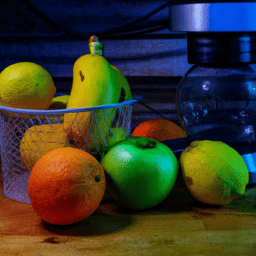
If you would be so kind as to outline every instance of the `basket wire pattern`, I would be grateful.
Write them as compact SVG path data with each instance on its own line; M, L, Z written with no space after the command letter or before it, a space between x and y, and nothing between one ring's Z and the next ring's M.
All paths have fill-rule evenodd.
M58 147L71 146L87 151L93 155L97 155L102 147L108 146L108 139L110 135L116 137L120 128L124 131L119 139L124 139L130 136L131 128L132 106L138 100L134 100L113 104L88 108L67 109L55 110L29 110L9 108L0 106L0 129L1 127L0 137L2 172L5 196L16 201L30 204L27 188L29 176L33 166L40 156L54 148ZM79 143L76 139L70 140L68 134L72 134L72 125L77 123L77 119L78 113L90 112L91 118L89 128L88 136L84 137L82 131L79 129L80 139ZM68 113L75 113L75 117L67 129L64 129L64 115ZM88 147L89 142L94 146ZM104 123L104 129L102 128Z

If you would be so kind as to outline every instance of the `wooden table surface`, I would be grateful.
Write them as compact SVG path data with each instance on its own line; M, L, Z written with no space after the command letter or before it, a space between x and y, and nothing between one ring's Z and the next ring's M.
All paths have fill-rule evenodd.
M71 255L82 256L113 255L189 255L203 256L220 255L245 256L256 255L256 188L248 189L246 195L229 208L205 206L194 201L185 190L179 187L175 188L164 202L149 210L143 211L131 211L118 207L112 200L103 200L96 212L87 219L77 224L61 226L44 223L37 215L31 205L20 203L6 198L3 193L3 186L0 178L0 255L21 255L60 256Z

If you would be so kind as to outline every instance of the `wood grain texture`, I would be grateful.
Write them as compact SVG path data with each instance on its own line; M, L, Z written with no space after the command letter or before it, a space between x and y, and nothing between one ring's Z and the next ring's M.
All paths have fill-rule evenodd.
M248 188L244 196L224 207L211 206L198 203L181 187L175 187L168 197L156 207L143 211L134 211L121 207L110 199L102 201L96 212L86 219L76 224L63 226L49 224L42 221L36 213L31 205L21 203L10 200L4 196L2 178L0 169L0 256L35 256L44 256L97 255L165 255L236 256L255 256L256 248L256 188Z
M158 39L154 38L142 40L138 38L133 40L131 37L117 40L105 40L99 37L104 46L104 57L113 65L122 71L125 76L144 76L167 77L183 76L192 65L187 62L187 45L186 38L174 38L178 35L165 35L170 38L164 38ZM2 57L0 60L0 68L1 72L5 67L17 62L24 61L34 62L42 66L54 77L72 77L73 73L73 66L76 60L81 56L89 53L88 40L95 32L83 38L71 39L32 37L20 37L12 38L3 36L0 42L0 54Z
M86 255L177 255L187 255L214 256L219 255L254 256L256 249L256 213L240 211L239 201L233 207L216 207L199 204L181 187L176 187L162 203L148 210L140 211L129 210L118 205L111 200L104 200L94 214L88 218L76 224L62 226L45 223L36 214L31 205L16 202L6 198L1 192L0 197L0 256L22 255L26 256L35 255L45 256ZM255 200L256 188L250 188L244 197L245 201L255 208Z

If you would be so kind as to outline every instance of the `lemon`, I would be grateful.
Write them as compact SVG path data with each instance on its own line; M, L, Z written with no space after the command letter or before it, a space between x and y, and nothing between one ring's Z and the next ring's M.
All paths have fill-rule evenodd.
M66 109L67 107L68 101L70 97L70 95L66 94L68 95L57 96L53 98L51 103L49 107L49 110L60 109Z
M31 170L34 165L39 158L44 154L53 149L67 146L67 135L63 128L63 124L46 124L44 125L38 125L30 127L24 134L20 143L21 164L29 170Z
M243 195L244 195L246 187L249 181L249 173L246 165L241 155L233 148L223 142L217 141L203 140L205 141L194 141L183 151L180 157L181 171L186 186L193 197L197 200L203 203L217 205L224 205Z
M8 107L27 109L36 109L40 110L48 108L56 92L56 88L52 79L51 75L41 66L37 64L30 62L20 62L11 65L5 68L0 74L0 105Z

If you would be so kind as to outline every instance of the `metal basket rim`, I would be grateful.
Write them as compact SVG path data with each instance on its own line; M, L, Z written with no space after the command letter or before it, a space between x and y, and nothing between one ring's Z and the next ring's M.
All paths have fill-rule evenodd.
M138 96L138 100L134 95L134 99L132 100L122 102L114 104L109 104L86 108L76 108L68 109L48 110L42 110L24 109L16 108L0 106L0 111L1 111L24 114L42 115L61 114L70 113L85 112L102 109L115 108L124 106L131 105L138 102L140 100Z

